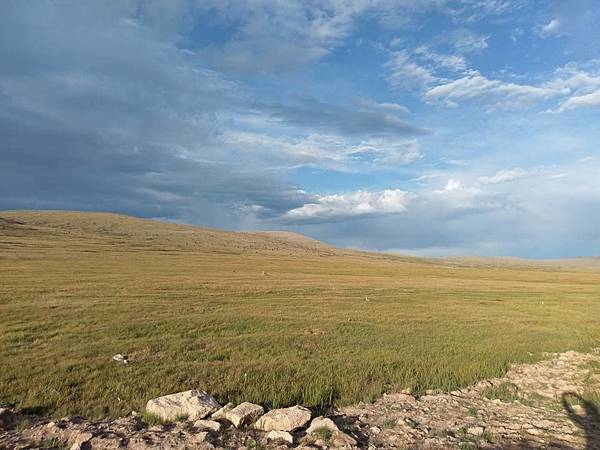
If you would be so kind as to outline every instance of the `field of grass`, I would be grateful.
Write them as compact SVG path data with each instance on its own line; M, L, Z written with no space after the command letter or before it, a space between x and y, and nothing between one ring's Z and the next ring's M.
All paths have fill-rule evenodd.
M0 212L0 351L0 401L56 415L81 414L88 417L115 416L142 410L148 398L197 387L209 391L221 402L247 400L271 407L299 403L312 407L374 399L382 393L410 387L419 393L427 389L452 389L503 374L510 362L534 361L545 351L583 350L600 345L600 269L535 266L492 265L416 259L338 250L291 234L229 233L103 214ZM110 360L115 353L127 354L132 362L127 366Z

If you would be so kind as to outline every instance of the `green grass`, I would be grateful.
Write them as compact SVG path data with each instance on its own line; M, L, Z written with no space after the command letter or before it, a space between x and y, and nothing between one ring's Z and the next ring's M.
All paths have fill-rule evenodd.
M57 438L55 437L51 437L47 438L44 438L40 443L40 447L43 449L61 450L67 448L66 444Z
M314 429L314 434L316 434L320 440L324 441L325 442L329 442L333 435L332 431L328 428L322 427L324 428L319 428L315 430Z
M159 417L153 414L147 412L143 412L142 414L141 412L141 418L146 424L150 426L154 426L168 424L168 422L163 420Z
M386 419L383 423L382 425L384 429L385 428L390 429L395 427L396 425L396 420L392 419Z
M262 235L237 235L121 218L82 215L52 216L18 213L11 215L28 224L0 227L0 352L3 368L0 372L0 400L53 415L80 414L91 418L129 414L130 410L142 411L149 398L198 387L212 393L221 403L249 401L272 407L296 404L323 408L376 398L384 392L412 388L417 395L428 389L455 390L484 378L502 376L511 362L535 361L543 351L585 350L600 345L600 271L577 269L562 270L534 265L493 267L452 264L439 261L345 252L300 241ZM110 359L117 353L129 355L130 365L118 364Z
M504 382L498 386L490 387L485 388L483 392L483 397L490 399L498 399L505 402L512 402L520 399L517 386L512 383Z

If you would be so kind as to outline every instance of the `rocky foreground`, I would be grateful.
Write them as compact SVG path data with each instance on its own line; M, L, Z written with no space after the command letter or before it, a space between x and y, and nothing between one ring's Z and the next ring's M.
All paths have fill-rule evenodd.
M314 417L310 410L297 406L265 412L262 406L246 402L239 405L220 405L208 394L202 391L189 391L149 400L144 416L134 412L130 416L112 420L90 421L77 417L64 418L60 420L24 415L9 407L0 409L0 449L49 448L78 450L89 449L145 449L292 448L426 448L569 449L600 449L600 414L595 403L586 399L590 392L600 392L600 351L586 354L574 352L547 355L548 359L537 364L513 366L504 378L485 380L470 388L448 393L433 393L417 398L407 393L389 394L372 404L360 404L335 411L328 417Z

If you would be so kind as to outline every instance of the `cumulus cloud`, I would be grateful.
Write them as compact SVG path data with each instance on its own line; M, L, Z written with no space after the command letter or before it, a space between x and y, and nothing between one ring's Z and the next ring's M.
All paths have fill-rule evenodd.
M404 212L411 198L410 194L399 189L390 189L376 192L358 191L345 194L319 195L311 202L285 213L282 218L284 221L299 222L325 222L343 220L351 217L387 214L395 214Z
M564 171L545 178L523 177L518 186L508 183L479 184L478 180L467 181L451 178L437 190L428 186L422 191L405 193L409 201L400 203L405 209L393 214L378 214L352 215L340 213L335 220L328 220L319 202L312 200L314 211L310 221L287 217L298 229L335 243L356 248L386 250L428 256L467 254L554 257L558 255L595 255L600 244L600 232L595 224L599 218L600 195L594 175L598 169L598 164L589 164L584 169L580 166L566 167ZM574 183L572 177L561 176L573 169L578 174L578 182ZM308 209L299 208L305 216L311 214ZM436 185L441 177L434 177L430 181Z

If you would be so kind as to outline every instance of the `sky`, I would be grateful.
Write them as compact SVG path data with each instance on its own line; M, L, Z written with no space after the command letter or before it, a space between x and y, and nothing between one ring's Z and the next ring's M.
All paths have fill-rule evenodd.
M600 3L595 0L348 0L48 1L0 1L0 209L57 209L106 211L234 230L292 230L344 247L427 256L471 255L543 258L600 255L600 26Z

